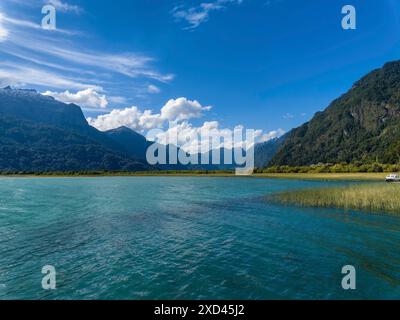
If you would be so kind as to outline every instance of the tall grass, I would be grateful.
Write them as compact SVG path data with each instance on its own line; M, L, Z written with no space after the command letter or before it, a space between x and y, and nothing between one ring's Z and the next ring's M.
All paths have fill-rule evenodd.
M258 177L273 178L292 179L315 180L354 180L363 181L361 180L368 181L384 181L387 173L261 173L257 173L254 175Z
M330 207L359 210L374 212L385 212L389 213L400 214L400 184L380 184L370 183L372 184L350 185L350 186L300 190L294 191L287 191L273 195L272 199L281 203L287 204L291 204L309 207Z

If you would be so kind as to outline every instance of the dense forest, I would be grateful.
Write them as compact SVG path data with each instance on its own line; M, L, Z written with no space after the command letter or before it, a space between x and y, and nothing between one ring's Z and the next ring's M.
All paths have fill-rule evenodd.
M373 71L354 84L348 92L333 102L325 111L316 113L311 121L288 133L285 141L270 162L270 166L306 166L321 163L353 163L357 161L364 163L374 163L395 164L400 163L400 61L385 64L383 68Z

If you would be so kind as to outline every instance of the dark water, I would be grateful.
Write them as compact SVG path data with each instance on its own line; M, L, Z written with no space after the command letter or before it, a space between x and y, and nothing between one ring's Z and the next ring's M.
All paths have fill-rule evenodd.
M327 182L273 180L250 178L162 177L105 178L4 179L0 179L0 299L267 299L349 299L372 298L389 299L400 298L400 218L396 217L327 209L304 209L267 203L263 196L275 191L295 188L327 185ZM341 288L341 270L344 265L354 265L357 271L357 290L346 291ZM44 265L53 265L57 272L57 291L44 291L41 286L42 277L41 270Z

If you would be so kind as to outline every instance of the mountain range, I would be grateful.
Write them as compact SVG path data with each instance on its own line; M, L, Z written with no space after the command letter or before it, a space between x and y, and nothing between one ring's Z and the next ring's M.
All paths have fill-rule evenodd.
M0 172L130 171L161 170L212 170L233 169L237 165L164 165L150 166L146 160L146 150L153 143L140 134L126 127L101 132L88 124L80 107L74 104L66 104L32 90L14 89L7 87L0 90ZM292 166L360 161L365 162L400 163L400 60L386 64L381 68L371 72L355 83L349 91L334 101L323 111L317 112L310 121L280 137L255 146L255 166L260 168L270 165L287 165ZM225 149L220 149L222 160ZM211 151L204 156L211 158Z
M104 132L99 131L87 123L80 107L74 104L65 104L48 96L44 96L33 90L14 89L7 87L0 90L0 172L39 172L104 171L134 171L157 170L219 170L234 169L237 165L216 165L210 164L188 165L163 165L149 166L146 160L146 152L149 146L153 144L140 134L126 127L122 127ZM255 148L261 151L266 150L265 155L258 157L264 163L258 162L261 167L272 157L273 144L270 142L265 144L261 144ZM212 155L211 151L204 155L211 164ZM220 156L223 160L225 149L219 149ZM166 146L168 151L171 146Z
M127 152L124 147L114 141L111 134L103 133L88 125L80 107L73 104L65 104L47 96L42 95L33 90L15 90L8 87L0 90L0 170L4 172L86 171L96 170L115 171L131 171L146 170L150 167L138 157L137 158Z

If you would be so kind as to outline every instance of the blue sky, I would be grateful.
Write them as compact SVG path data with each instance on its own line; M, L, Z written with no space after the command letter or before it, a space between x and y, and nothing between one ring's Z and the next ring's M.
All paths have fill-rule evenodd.
M315 112L325 108L332 100L349 89L361 76L389 61L400 58L400 3L395 0L205 0L201 1L125 0L112 1L80 0L3 0L0 5L0 85L33 88L67 102L75 102L83 106L85 115L101 130L124 124L140 132L162 124L167 120L178 120L193 128L212 121L220 127L232 128L237 125L263 130L264 134L287 131L310 119ZM52 3L57 8L57 31L43 30L40 26L42 5ZM357 9L357 30L342 30L342 6L352 4Z

